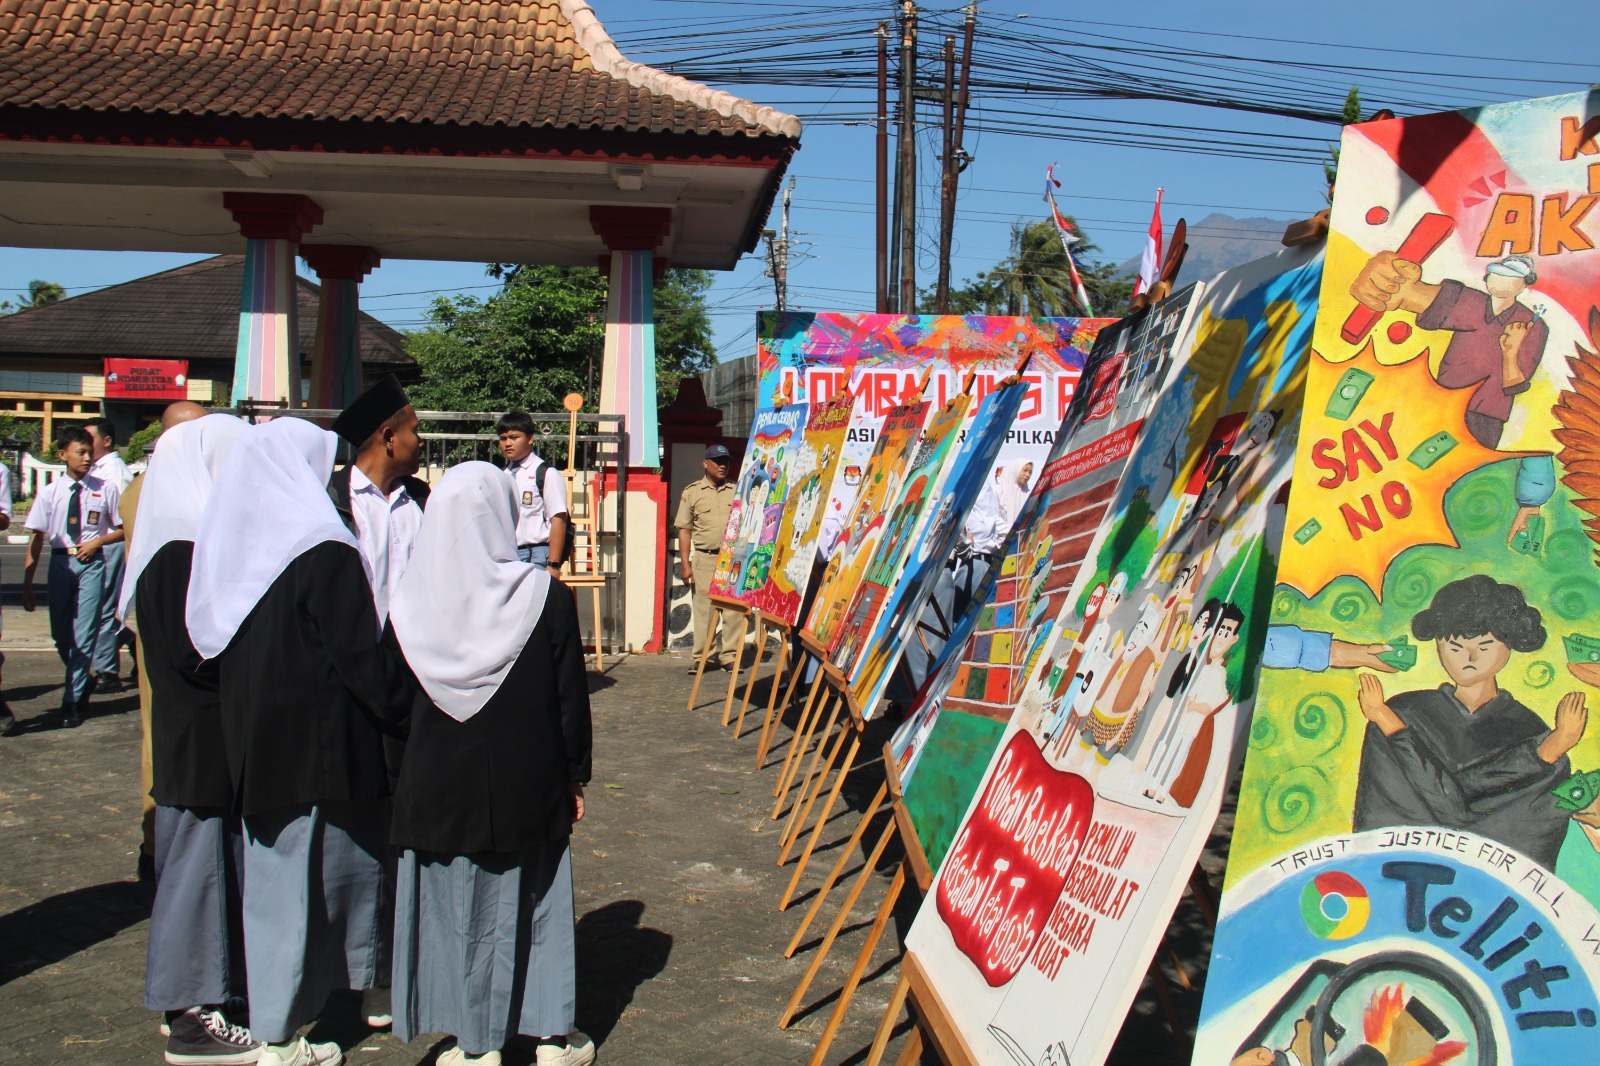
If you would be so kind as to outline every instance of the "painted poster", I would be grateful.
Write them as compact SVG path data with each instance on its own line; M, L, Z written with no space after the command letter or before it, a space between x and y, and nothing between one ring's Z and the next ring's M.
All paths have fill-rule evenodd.
M866 651L853 666L851 680L856 696L868 717L875 717L880 699L953 551L962 529L962 518L970 512L992 477L1000 446L1014 421L1026 388L1020 380L990 395L977 408L959 451L949 463L943 485L934 492L938 504L925 507L910 535L903 568L897 578L890 578L889 596L871 635L864 644ZM869 569L868 580L875 580Z
M804 628L820 647L831 648L854 586L847 584L845 575L858 575L881 531L890 501L897 494L903 474L929 412L930 404L919 396L889 410L865 471L852 474L850 468L844 468L844 479L859 480L848 524L843 529L821 581Z
M1061 433L1007 539L996 566L990 567L974 591L968 610L939 635L945 648L892 742L902 789L901 800L932 868L937 868L994 752L1017 699L1031 659L1036 657L1109 505L1151 405L1174 369L1173 349L1185 331L1199 286L1189 286L1145 313L1122 320L1099 334ZM917 784L920 766L929 766L928 785ZM1016 475L1033 474L1025 463Z
M762 610L791 626L796 623L816 555L817 542L827 496L840 466L841 454L854 407L859 405L851 391L845 389L824 402L814 405L789 476L792 484L774 543L772 555L758 588L750 588L756 573L748 570L741 599L750 607Z
M1183 362L1158 403L1164 417L1141 435L1103 524L1062 606L992 761L907 938L976 1062L1061 1062L1097 1066L1108 1054L1215 820L1233 763L1236 737L1248 721L1269 617L1321 271L1319 250L1289 250L1222 274L1207 285L1179 351Z
M842 458L842 469L864 470L884 416L925 371L932 371L926 396L937 410L963 391L968 374L975 375L970 392L975 404L1001 385L1030 352L1034 356L1024 377L1029 390L999 457L999 464L1033 462L1040 469L1051 449L1084 362L1099 330L1115 319L865 314L826 312L764 312L758 315L758 406L769 406L778 392L816 404L853 384L865 403L858 418L853 417ZM855 487L850 478L838 480L825 507L824 556L853 507Z
M893 586L901 580L905 562L927 520L932 518L971 408L971 397L962 392L932 414L909 459L900 486L885 509L886 520L852 545L852 559L840 572L840 587L847 592L843 624L836 630L830 661L852 681L858 657L868 648ZM855 693L869 716L872 710L859 689Z
M800 449L809 405L794 402L778 409L757 411L743 459L723 543L709 591L710 595L732 600L740 600L748 589L757 587L766 580L791 481L791 467Z
M1581 94L1345 128L1294 493L1255 720L1250 736L1196 1062L1271 1062L1281 1051L1305 1062L1550 1063L1595 1061L1600 1041L1600 740L1586 708L1600 681L1600 581L1594 551L1600 532L1600 252L1593 208L1600 199L1600 94Z

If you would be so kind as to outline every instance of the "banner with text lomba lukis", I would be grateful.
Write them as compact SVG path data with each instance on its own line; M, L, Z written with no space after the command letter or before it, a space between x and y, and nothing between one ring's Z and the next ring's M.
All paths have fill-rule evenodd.
M808 404L790 403L776 409L757 410L741 467L727 527L709 591L711 595L731 600L741 600L747 584L757 588L765 578L788 498L792 465L799 454L807 421Z
M1236 735L1249 719L1267 627L1322 267L1320 250L1293 249L1229 271L1208 282L1178 349L1180 366L1153 408L1161 414L1141 435L1099 531L1061 607L971 806L906 939L976 1062L1060 1062L1096 1066L1105 1060L1209 834L1233 767Z
M899 489L894 493L877 528L867 528L860 539L854 538L852 558L839 574L845 607L831 647L831 662L853 682L858 658L870 645L893 586L902 581L905 562L926 520L932 518L971 408L971 396L962 392L931 414L906 466ZM874 711L858 688L855 693L869 718Z
M1600 93L1576 95L1350 126L1344 132L1296 478L1255 719L1251 729L1195 1062L1272 1062L1279 1054L1307 1063L1558 1063L1595 1061L1600 1043L1600 737L1589 707L1600 681L1600 356L1600 216L1591 211L1600 199Z
M1152 403L1174 371L1173 349L1185 332L1198 287L1190 285L1144 313L1122 320L1100 332L1059 436L1006 540L998 560L977 584L965 614L951 622L938 660L890 745L899 768L901 800L932 868L938 866L1009 720L1030 662L1036 657L1112 499ZM930 769L925 780L917 777L921 766ZM1024 462L1017 475L1032 473Z
M874 447L877 429L905 390L916 385L924 371L932 371L926 396L936 410L963 391L968 373L975 375L971 392L975 404L1009 378L1027 353L1034 356L1024 377L1029 389L999 456L998 464L1032 461L1039 468L1050 451L1085 360L1099 330L1115 320L1100 318L1029 318L1002 316L948 316L786 311L758 313L758 406L769 406L780 393L816 404L853 384L863 400L862 411L853 418L840 465L848 476L837 480L825 511L836 529L852 510L856 485Z
M844 575L861 571L856 557L867 558L880 533L890 501L895 497L932 405L919 395L889 409L864 472L857 472L854 501L823 574L803 628L822 648L831 649L853 587L845 582Z
M792 486L764 575L747 568L741 599L750 607L765 611L787 625L795 626L816 555L819 531L825 515L824 508L833 483L840 471L842 452L854 409L863 406L860 397L847 390L836 393L831 399L812 405L804 436L790 472Z

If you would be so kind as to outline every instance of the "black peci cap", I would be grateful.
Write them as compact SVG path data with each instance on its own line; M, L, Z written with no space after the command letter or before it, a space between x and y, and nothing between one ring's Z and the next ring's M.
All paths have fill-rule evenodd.
M729 450L724 446L717 443L706 448L705 459L726 462L730 457Z
M379 380L348 405L333 422L331 428L339 436L353 445L359 446L388 420L411 402L396 376L390 374Z

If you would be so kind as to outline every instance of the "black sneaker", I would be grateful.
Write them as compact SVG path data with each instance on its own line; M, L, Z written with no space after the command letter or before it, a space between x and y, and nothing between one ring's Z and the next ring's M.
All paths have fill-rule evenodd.
M94 692L111 693L119 693L125 691L127 686L121 678L115 675L102 674L96 676L93 688Z
M172 1021L164 1057L166 1062L175 1066L195 1066L199 1064L215 1064L219 1066L243 1066L256 1062L264 1044L255 1040L247 1029L230 1023L219 1011L203 1008L193 1008Z
M20 730L20 726L8 705L0 700L0 736L15 736Z
M76 728L82 724L83 718L83 709L88 701L84 700L77 703L64 703L60 709L61 723L62 728Z

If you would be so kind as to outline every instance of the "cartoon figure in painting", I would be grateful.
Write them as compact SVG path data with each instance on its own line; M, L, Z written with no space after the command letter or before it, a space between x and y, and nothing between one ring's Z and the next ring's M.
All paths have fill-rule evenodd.
M1436 370L1437 384L1448 389L1474 388L1464 420L1471 434L1484 447L1497 448L1516 395L1526 391L1543 354L1550 330L1540 315L1517 299L1538 280L1533 260L1525 255L1509 255L1487 265L1482 292L1450 278L1433 285L1421 281L1421 266L1396 257L1394 252L1379 252L1358 273L1349 291L1361 304L1380 312L1399 310L1414 312L1418 329L1452 331L1452 337Z
M1152 786L1145 794L1158 802L1187 807L1194 803L1208 766L1220 715L1236 706L1228 685L1228 658L1239 641L1245 618L1239 606L1212 598L1202 608L1196 628L1206 630L1198 648L1200 661L1187 671L1180 664L1179 673L1188 673L1187 681L1176 690L1169 686L1168 696L1176 713L1165 735L1152 750L1149 768Z
M1376 674L1360 673L1360 707L1367 720L1352 821L1356 831L1394 826L1431 825L1472 831L1499 841L1553 870L1567 827L1568 816L1553 805L1549 794L1571 774L1567 753L1582 739L1588 722L1583 694L1570 692L1557 703L1553 730L1496 681L1513 656L1542 648L1547 637L1540 612L1526 603L1521 590L1481 574L1445 584L1411 624L1417 640L1435 642L1440 663L1451 681L1438 687L1386 697Z
M1155 645L1161 610L1157 604L1149 603L1142 610L1110 666L1089 714L1077 756L1080 761L1092 753L1102 764L1118 753L1132 736L1141 710L1147 703L1153 690L1163 657Z

